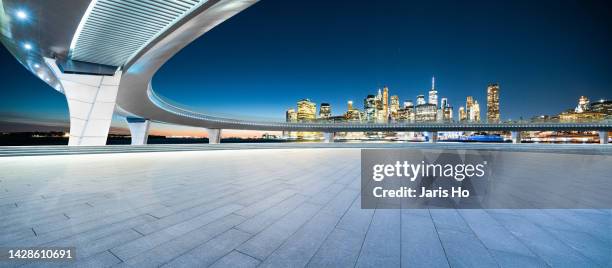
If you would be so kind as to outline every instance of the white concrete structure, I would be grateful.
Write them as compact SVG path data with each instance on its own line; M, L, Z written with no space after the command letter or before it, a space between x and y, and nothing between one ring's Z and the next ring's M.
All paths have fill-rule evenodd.
M521 135L520 131L511 131L511 137L512 143L517 144L517 143L521 143Z
M221 129L207 129L208 134L209 144L220 144L221 140Z
M327 132L323 133L324 135L324 142L327 143L332 143L334 142L335 134L334 132Z
M609 140L609 132L607 131L599 131L599 136L601 145L602 144L608 144Z
M46 63L60 82L68 103L70 118L70 131L69 146L92 146L105 145L110 127L122 72L118 71L112 76L63 73L59 68L55 60L50 58L45 58Z
M133 118L127 117L126 120L127 121L131 136L131 145L147 145L149 126L150 128L150 120L143 119L139 118Z

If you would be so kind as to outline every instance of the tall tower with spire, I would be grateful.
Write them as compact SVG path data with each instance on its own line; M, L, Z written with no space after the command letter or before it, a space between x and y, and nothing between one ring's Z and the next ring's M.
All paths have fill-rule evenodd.
M382 94L383 100L382 99L383 109L383 114L384 118L383 121L386 122L390 113L389 112L389 90L387 86L384 86L383 89L383 96Z
M432 86L429 92L429 96L428 103L430 104L434 104L437 108L438 104L438 98L437 91L435 88L435 77L432 76Z

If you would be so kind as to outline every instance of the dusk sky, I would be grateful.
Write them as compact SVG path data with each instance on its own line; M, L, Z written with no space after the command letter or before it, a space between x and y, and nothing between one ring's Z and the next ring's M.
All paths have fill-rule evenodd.
M482 117L486 112L486 87L489 82L499 82L501 87L501 119L525 117L541 114L555 114L575 106L579 95L585 95L592 99L611 98L612 70L612 4L608 1L375 1L297 1L263 0L215 28L181 51L158 72L153 81L153 88L163 96L198 111L282 120L286 109L295 106L298 99L309 98L316 103L329 102L335 115L346 112L346 100L353 100L360 110L366 95L376 93L377 88L387 85L392 95L399 95L401 100L415 100L417 94L426 94L434 74L439 97L448 97L456 112L465 102L465 97L472 94L481 105ZM0 98L0 121L18 121L27 118L33 122L67 123L68 111L64 96L49 87L21 66L3 47L0 52L3 80ZM0 124L0 130L10 130L9 124Z

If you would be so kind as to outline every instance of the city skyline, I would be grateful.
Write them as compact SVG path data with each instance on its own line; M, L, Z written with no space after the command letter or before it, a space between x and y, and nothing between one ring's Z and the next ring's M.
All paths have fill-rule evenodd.
M460 4L449 1L377 4L358 1L352 4L319 2L291 3L280 1L263 1L223 23L179 53L162 68L152 83L161 95L199 111L283 120L282 111L304 96L319 102L327 102L333 108L345 107L347 99L353 100L355 106L361 107L363 98L375 89L387 85L399 99L400 106L408 95L414 102L417 94L426 94L431 74L436 74L436 86L452 105L455 118L467 96L473 96L480 105L481 119L486 119L487 85L490 81L501 81L502 89L499 98L503 100L501 110L502 120L525 118L543 114L552 115L574 105L577 96L586 95L592 99L609 98L611 62L607 60L612 56L606 45L610 39L605 1L571 2L544 1L532 3L518 1L493 3L481 1ZM67 122L68 112L64 97L24 70L4 48L0 55L3 71L10 74L4 78L0 99L0 118L6 121L19 116L42 122L51 120ZM121 128L123 122L118 118L112 126ZM308 18L317 13L320 20L313 22ZM5 123L2 130L11 130Z
M465 96L465 105L458 107L456 118L451 104L446 96L438 93L435 83L435 76L431 77L431 87L426 94L416 95L416 99L408 98L401 99L397 94L390 95L390 89L386 86L379 88L376 95L370 94L363 99L362 112L353 105L353 100L347 100L347 108L345 113L341 113L334 116L332 106L326 102L321 102L317 118L317 104L307 97L297 102L297 109L289 108L285 111L285 122L312 122L316 121L333 122L369 122L382 123L405 122L481 122L480 104L473 96ZM500 84L491 82L487 85L485 118L484 122L491 123L501 123L500 106Z

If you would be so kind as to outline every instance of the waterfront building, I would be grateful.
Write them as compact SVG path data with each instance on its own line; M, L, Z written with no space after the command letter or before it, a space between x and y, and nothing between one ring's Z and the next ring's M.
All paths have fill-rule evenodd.
M500 88L498 83L490 83L487 88L487 123L500 123L499 97L499 92Z
M449 105L448 105L444 107L443 112L443 121L446 122L452 122L453 120L453 107Z
M297 102L297 118L298 122L311 122L315 120L316 118L316 104L312 102L308 99L304 99Z
M438 112L437 119L438 121L447 122L452 122L453 114L452 116L453 110L449 103L447 98L441 98L440 105Z
M412 100L405 100L402 108L398 110L398 121L407 122L414 122L415 120L415 108Z
M291 108L286 111L286 122L290 122L292 123L297 122L297 114L295 110L296 109Z
M444 97L442 99L441 97L440 108L441 109L442 109L448 106L448 99Z
M360 122L362 119L362 113L358 110L353 107L353 101L349 100L347 103L347 111L345 115L345 119L348 121Z
M384 106L383 95L381 89L378 89L378 93L375 98L376 109L375 110L375 121L381 123L382 123L386 122L387 116L385 112L384 111Z
M406 100L405 102L404 100L403 108L409 107L410 106L414 106L413 102L411 101L413 100Z
M418 95L416 101L416 105L419 106L417 105L422 105L426 104L424 95Z
M419 105L418 104L415 108L415 122L431 122L436 121L437 106L433 104L427 103Z
M365 121L371 122L376 120L376 97L373 95L368 95L364 100L364 115L363 117Z
M474 101L473 97L471 96L467 96L466 101L465 111L467 115L469 121L469 118L470 120L471 109L473 105Z
M384 122L388 122L387 121L389 114L389 91L387 86L384 86L383 91L382 99L382 103L383 107L382 116L384 116Z
M601 121L605 119L606 115L600 112L586 111L578 113L570 110L559 114L559 122L566 123L573 123L594 122Z
M438 102L437 90L435 88L435 77L432 77L432 86L428 94L429 96L428 103L431 104L435 105L437 108Z
M591 111L605 114L607 116L612 116L612 100L609 100L601 99L597 101L590 104L590 109Z
M480 122L480 110L479 105L477 101L474 101L470 109L469 120L471 122Z
M328 119L332 116L331 107L329 103L321 103L319 113L319 118L324 119Z
M459 109L459 120L460 122L464 122L467 121L467 113L464 107L462 105Z
M578 105L575 109L576 114L577 113L581 113L584 112L589 111L589 99L585 96L580 96L579 100Z
M316 104L312 102L308 99L304 99L297 102L297 122L312 122L316 120ZM297 139L302 140L315 140L320 138L320 134L316 132L297 132Z
M567 123L582 122L594 122L601 121L606 119L605 106L603 101L600 105L596 105L597 111L592 109L589 104L589 99L585 96L581 96L578 101L578 106L572 110L568 110L560 114L559 115L559 122Z
M398 116L397 120L400 122L414 122L415 115L414 112L414 106L410 105L411 106L406 106L398 110Z
M383 100L382 102L383 97L381 89L379 87L378 92L375 98L376 110L383 110Z
M359 110L354 109L347 111L347 113L345 114L345 118L347 121L356 122L361 122L362 118L362 114Z
M394 120L396 120L398 115L399 114L397 114L400 107L399 104L399 97L396 95L394 95L390 97L390 117Z
M295 110L296 109L290 108L286 111L286 122L291 123L296 123L297 121L297 114ZM297 133L293 131L283 131L283 137L286 138L290 139L294 139L297 137Z

